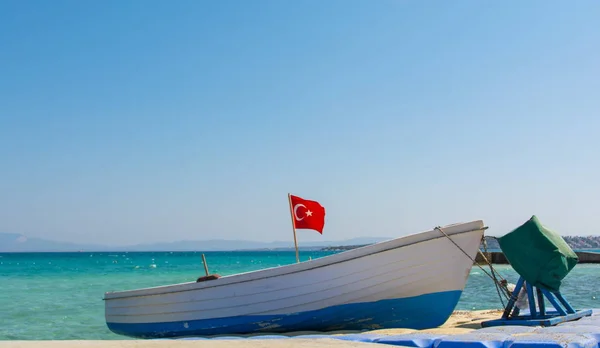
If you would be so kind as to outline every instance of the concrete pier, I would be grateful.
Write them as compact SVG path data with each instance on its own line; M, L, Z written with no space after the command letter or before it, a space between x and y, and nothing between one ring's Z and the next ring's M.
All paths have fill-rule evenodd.
M585 263L600 264L600 253L590 252L584 252L578 251L574 253L576 253L579 259L580 264ZM508 264L508 261L505 256L502 252L489 252L485 254L486 258L493 264ZM482 254L477 254L476 261L478 263L486 263L481 255Z

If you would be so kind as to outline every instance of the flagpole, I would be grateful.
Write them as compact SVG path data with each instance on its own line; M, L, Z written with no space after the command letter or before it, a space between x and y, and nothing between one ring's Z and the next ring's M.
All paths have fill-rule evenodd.
M296 256L296 260L298 264L299 262L299 254L297 240L296 233L296 229L295 225L293 208L292 204L291 195L292 194L288 193L288 199L289 203L291 220L292 224L294 240Z

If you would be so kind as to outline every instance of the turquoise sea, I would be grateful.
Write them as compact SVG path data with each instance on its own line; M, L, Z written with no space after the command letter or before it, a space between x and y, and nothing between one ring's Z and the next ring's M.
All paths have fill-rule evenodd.
M99 253L81 252L74 253L0 253L0 340L105 339L128 339L111 333L105 325L103 295L105 291L124 290L192 281L204 274L200 252L109 252ZM282 265L295 262L295 252L258 251L248 252L205 252L210 272L226 275ZM581 308L600 308L600 265L579 264L565 279L563 293L573 306ZM474 266L457 309L470 310L501 308L500 302L492 281L478 267ZM514 284L518 276L509 266L494 265L502 276ZM301 252L301 259L324 257L335 252Z

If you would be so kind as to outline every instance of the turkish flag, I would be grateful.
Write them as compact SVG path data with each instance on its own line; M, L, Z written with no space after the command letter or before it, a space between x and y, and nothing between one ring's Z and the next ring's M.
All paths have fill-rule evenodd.
M291 201L291 208L294 225L296 229L310 229L315 230L322 234L325 221L325 208L321 204L316 201L308 200L292 195L290 195Z

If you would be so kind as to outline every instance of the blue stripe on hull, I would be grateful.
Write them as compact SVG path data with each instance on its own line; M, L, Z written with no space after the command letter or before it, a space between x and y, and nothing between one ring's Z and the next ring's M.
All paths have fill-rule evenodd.
M374 329L393 328L427 329L440 326L448 319L459 301L462 291L457 290L423 295L407 298L384 300L380 301L339 305L317 310L281 315L257 315L173 322L151 323L107 323L110 330L117 334L141 338L157 338L191 336L203 336L266 333L280 333L298 331L370 330Z

